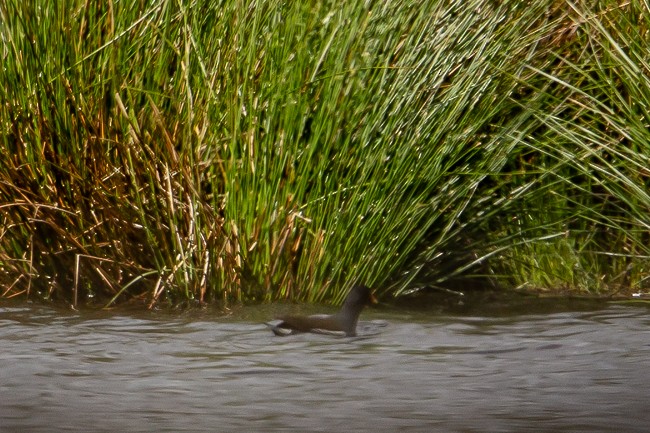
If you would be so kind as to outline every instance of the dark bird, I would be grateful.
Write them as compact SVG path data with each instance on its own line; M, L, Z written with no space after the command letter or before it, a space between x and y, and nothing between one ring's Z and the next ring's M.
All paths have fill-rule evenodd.
M369 288L363 285L353 287L347 297L341 309L337 314L329 315L294 316L290 315L278 317L279 323L275 324L268 324L276 335L284 336L302 332L331 333L343 333L347 336L356 336L356 329L360 313L366 305L377 303L376 299Z

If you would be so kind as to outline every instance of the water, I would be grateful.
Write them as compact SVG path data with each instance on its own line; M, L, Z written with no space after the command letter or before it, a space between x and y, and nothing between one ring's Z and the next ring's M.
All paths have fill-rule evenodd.
M648 307L601 304L587 308L564 306L530 314L531 308L428 312L389 308L363 312L359 338L341 338L319 335L276 337L257 319L273 313L273 307L247 308L228 318L201 311L173 314L87 312L77 313L39 306L2 302L0 308L0 432L116 432L250 431L361 432L643 432L650 427L650 319Z

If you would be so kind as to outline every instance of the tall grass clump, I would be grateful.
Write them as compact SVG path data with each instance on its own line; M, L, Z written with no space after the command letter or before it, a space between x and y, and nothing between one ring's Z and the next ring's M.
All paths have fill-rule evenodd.
M647 114L641 113L648 82L627 90L620 80L634 73L647 73L647 54L623 28L624 8L593 12L550 0L535 2L434 1L408 2L261 1L47 2L9 0L0 4L0 32L3 67L0 71L0 282L4 296L37 296L72 301L142 299L149 304L195 300L341 299L348 286L359 281L398 294L413 286L449 284L472 274L515 285L544 283L532 276L556 272L532 261L540 249L560 240L579 263L600 263L612 250L647 258L644 243L647 175L639 168L646 162ZM647 10L638 2L633 32L646 31ZM635 110L620 110L633 91ZM631 118L637 119L637 131L628 131ZM633 271L642 276L648 270L638 265Z
M650 52L647 44L650 28L650 11L644 2L608 2L568 3L571 12L565 19L564 31L558 33L548 42L555 47L554 56L545 66L530 68L534 75L526 82L544 102L541 109L531 110L542 126L526 137L521 160L517 166L525 175L516 177L515 185L533 191L526 198L515 203L511 212L502 212L504 239L517 239L517 245L507 241L509 247L500 253L501 260L492 272L505 277L506 284L540 288L559 288L586 293L609 293L647 290L650 286L650 115Z
M230 143L232 156L226 210L232 216L228 230L239 238L238 247L245 252L250 286L260 288L261 296L306 297L313 300L333 294L340 299L344 283L359 281L381 286L391 286L398 292L412 282L442 281L457 262L470 257L483 241L476 233L477 218L464 217L481 206L474 197L484 176L499 170L508 159L512 140L504 139L518 132L530 117L505 96L517 89L517 79L538 35L530 32L543 8L523 8L511 5L486 7L480 2L447 4L428 2L410 5L388 2L371 10L352 3L324 11L303 27L290 26L292 33L302 28L305 34L286 35L269 27L260 31L279 39L268 46L286 46L287 41L298 40L298 46L266 53L250 62L259 65L259 78L241 77L242 85L256 88L233 119L246 133L244 143ZM323 44L308 40L317 28ZM295 63L297 67L278 71L277 66ZM278 87L264 87L279 76ZM252 46L242 51L257 51Z

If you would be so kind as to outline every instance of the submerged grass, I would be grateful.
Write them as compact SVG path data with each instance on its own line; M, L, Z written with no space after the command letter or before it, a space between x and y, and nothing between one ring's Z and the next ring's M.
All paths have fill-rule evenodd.
M4 296L56 297L76 302L144 299L149 306L159 302L294 299L340 301L351 284L364 283L397 295L414 288L462 284L472 277L506 287L563 288L586 292L648 289L649 261L648 179L650 78L647 45L649 11L643 2L451 2L306 2L264 1L48 2L7 0L0 5L3 68L0 72L0 282Z

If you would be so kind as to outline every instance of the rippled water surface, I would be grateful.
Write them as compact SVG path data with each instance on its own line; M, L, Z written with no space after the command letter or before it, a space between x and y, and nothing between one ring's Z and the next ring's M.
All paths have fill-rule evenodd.
M359 338L342 338L320 335L274 336L259 319L273 310L246 309L227 318L204 312L170 314L102 312L70 312L38 306L2 302L0 308L0 430L25 432L260 431L349 432L353 431L454 432L646 432L650 427L650 311L649 307L610 304L531 313L532 308L484 312L417 312L387 307L363 312Z

